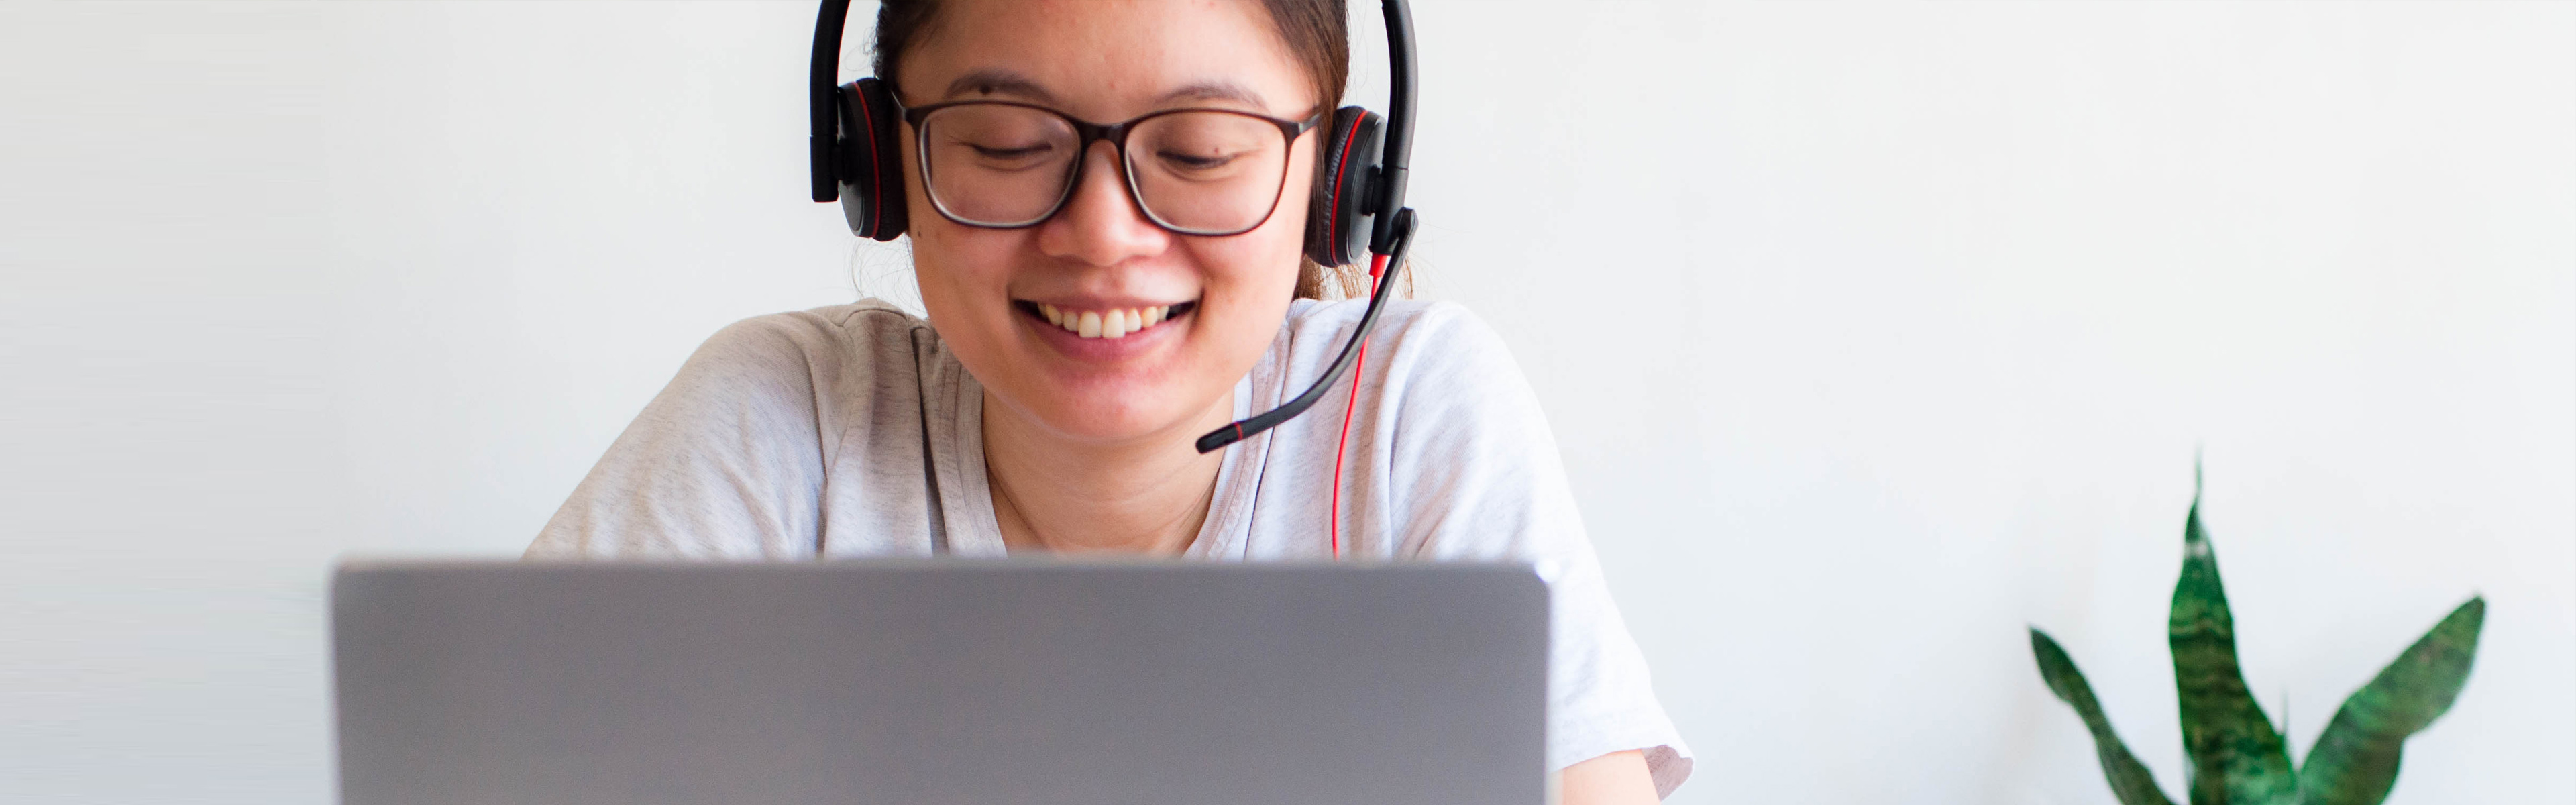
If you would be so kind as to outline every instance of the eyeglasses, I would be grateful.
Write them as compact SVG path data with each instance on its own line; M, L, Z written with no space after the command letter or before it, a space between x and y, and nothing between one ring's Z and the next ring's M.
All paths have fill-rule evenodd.
M1228 236L1256 229L1272 214L1284 189L1291 143L1322 120L1322 115L1300 122L1223 109L1170 109L1111 125L1089 123L1045 107L1006 101L962 101L905 109L903 119L914 127L920 169L928 198L943 217L963 225L987 228L1023 228L1043 223L1063 207L1079 180L1091 142L1105 140L1119 153L1127 190L1148 219L1161 228L1184 235Z

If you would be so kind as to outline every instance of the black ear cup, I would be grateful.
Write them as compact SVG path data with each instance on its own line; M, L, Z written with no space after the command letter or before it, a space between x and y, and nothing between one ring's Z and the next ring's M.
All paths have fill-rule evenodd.
M1319 165L1308 212L1305 255L1324 266L1348 266L1361 260L1371 234L1374 195L1370 178L1380 161L1383 144L1383 118L1359 106L1345 106L1335 112L1330 123L1330 131Z
M886 84L873 77L840 86L838 94L839 127L836 145L835 171L838 193L849 226L855 235L887 242L905 233L908 222L904 184L897 134L900 128L897 107Z

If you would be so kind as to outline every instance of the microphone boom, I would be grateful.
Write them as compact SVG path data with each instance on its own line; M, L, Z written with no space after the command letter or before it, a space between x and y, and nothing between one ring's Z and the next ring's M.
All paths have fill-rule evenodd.
M1199 453L1209 453L1267 430L1303 413L1320 399L1326 390L1349 369L1371 331L1393 287L1397 276L1404 269L1416 225L1416 212L1410 207L1399 210L1394 217L1394 241L1392 249L1383 255L1387 265L1351 338L1322 376L1302 394L1278 407L1211 432L1199 438L1194 445Z

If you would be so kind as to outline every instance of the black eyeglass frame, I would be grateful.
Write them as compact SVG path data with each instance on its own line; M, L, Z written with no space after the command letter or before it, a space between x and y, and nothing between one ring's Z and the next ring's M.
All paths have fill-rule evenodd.
M1283 195L1296 141L1305 133L1320 125L1328 113L1319 113L1303 121L1292 121L1237 109L1194 107L1162 109L1114 125L1093 123L1049 107L1024 102L976 99L907 107L898 99L895 104L914 135L917 165L926 197L943 218L960 225L989 229L1022 229L1041 225L1059 214L1080 184L1088 162L1088 147L1095 141L1109 141L1118 156L1119 169L1132 204L1149 222L1166 231L1188 236L1223 237L1243 234L1267 224ZM1143 201L1132 160L1127 151L1126 137L1136 126L1153 119L1176 114L1205 112L1228 114L1260 120L1276 126L1284 138L1284 157L1272 200L1262 216L1248 226L1228 231L1186 229L1166 221ZM979 105L1019 107L1045 113L1066 122L1077 136L1075 158L1059 198L1042 213L1025 222L998 224L967 220L953 213L939 197L933 181L924 123L931 114L949 108Z

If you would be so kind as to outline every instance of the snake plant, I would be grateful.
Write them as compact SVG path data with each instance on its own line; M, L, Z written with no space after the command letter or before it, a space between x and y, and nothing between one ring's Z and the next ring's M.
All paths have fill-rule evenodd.
M2172 601L2169 628L2185 751L2189 805L2379 805L2395 782L2403 741L2444 713L2460 693L2471 667L2486 606L2475 596L2454 610L2345 701L2308 753L2304 765L2293 766L2286 742L2248 691L2236 656L2232 622L2211 544L2198 515L2199 493L2196 477L2194 501L2184 527L2185 559ZM2050 690L2075 710L2089 730L2109 784L2121 805L2173 805L2145 768L2115 733L2087 682L2067 653L2044 632L2032 627L2031 642L2038 666Z

